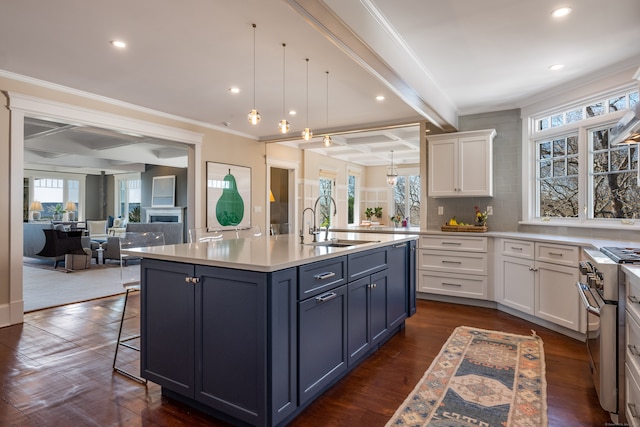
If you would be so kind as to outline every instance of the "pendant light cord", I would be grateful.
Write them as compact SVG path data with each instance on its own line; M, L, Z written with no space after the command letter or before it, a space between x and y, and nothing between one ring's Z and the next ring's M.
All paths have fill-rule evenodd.
M306 121L307 129L309 126L309 96L309 58L306 58Z
M326 124L327 130L328 132L329 122L329 71L326 71Z
M282 103L283 107L283 116L285 116L285 106L286 102L285 101L286 97L285 93L286 87L285 69L286 71L286 44L284 43L282 44L283 48L283 99Z
M256 109L256 25L255 22L252 26L254 31L253 32L253 108Z

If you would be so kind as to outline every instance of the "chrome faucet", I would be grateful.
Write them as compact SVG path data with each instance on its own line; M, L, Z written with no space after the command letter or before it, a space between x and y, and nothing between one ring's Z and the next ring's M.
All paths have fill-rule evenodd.
M314 236L313 242L316 242L315 225L315 210L309 207L307 207L302 211L302 215L300 232L299 236L301 240L301 244L305 243L304 242L304 217L307 210L311 210L314 221L313 229L310 226L309 233Z
M317 205L322 198L329 198L329 209L332 202L334 207L333 215L335 216L337 212L337 206L335 201L332 196L322 195L317 198L315 202L313 211L314 215L314 230L318 233L320 233L320 228L316 226L316 219ZM329 240L328 239L329 225L328 223L325 230L325 241ZM314 233L314 242L316 241L316 237Z

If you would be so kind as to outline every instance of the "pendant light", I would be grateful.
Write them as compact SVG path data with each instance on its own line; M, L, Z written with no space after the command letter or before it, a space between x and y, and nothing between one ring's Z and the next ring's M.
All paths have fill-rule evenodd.
M285 90L286 86L285 81L286 56L285 55L286 44L284 43L282 44L283 50L283 100L282 102L283 116L285 116ZM284 117L278 124L278 128L280 133L285 134L290 130L290 124Z
M329 123L329 71L326 71L326 127L328 131ZM328 147L332 145L332 142L331 138L329 134L325 134L323 138L323 143L325 147Z
M387 180L387 184L391 186L395 186L397 182L398 176L398 174L393 162L393 150L391 150L391 164L389 168L386 176Z
M256 24L252 24L253 30L253 92L253 109L249 112L248 116L248 120L252 125L256 125L260 122L261 118L259 113L256 108Z
M313 136L312 130L308 127L309 107L309 58L306 58L306 116L307 114L306 121L306 127L302 132L302 136L305 141L309 141Z

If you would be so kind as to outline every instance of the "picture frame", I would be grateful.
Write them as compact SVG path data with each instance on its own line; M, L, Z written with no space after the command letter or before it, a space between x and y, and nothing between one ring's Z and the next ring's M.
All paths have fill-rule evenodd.
M214 162L206 162L207 212L207 228L233 229L240 228L249 228L251 224L251 168L243 166Z
M176 178L175 174L170 176L159 176L153 177L152 186L152 192L151 207L175 207L175 182Z

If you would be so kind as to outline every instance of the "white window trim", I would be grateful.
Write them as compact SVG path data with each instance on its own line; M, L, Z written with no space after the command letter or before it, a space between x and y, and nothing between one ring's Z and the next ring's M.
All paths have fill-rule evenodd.
M522 219L518 224L529 225L586 228L609 229L640 230L640 220L616 219L587 219L585 211L587 204L587 196L589 189L588 167L589 153L583 149L580 155L579 178L579 187L587 189L579 192L579 203L581 207L579 217L574 219L566 218L535 218L536 177L535 162L535 141L571 132L578 133L579 141L584 144L586 140L588 129L618 121L626 112L625 110L589 118L573 123L536 132L535 125L537 119L549 115L555 111L563 111L574 106L613 96L617 93L636 89L638 84L627 84L583 98L576 101L560 104L554 108L546 108L535 113L531 112L526 117L523 113L522 124Z
M346 200L348 206L348 176L355 176L354 203L354 223L348 223L348 211L346 215L347 219L347 225L360 225L360 203L362 199L361 195L362 181L362 169L349 167L346 174L347 178L346 182L347 194Z

